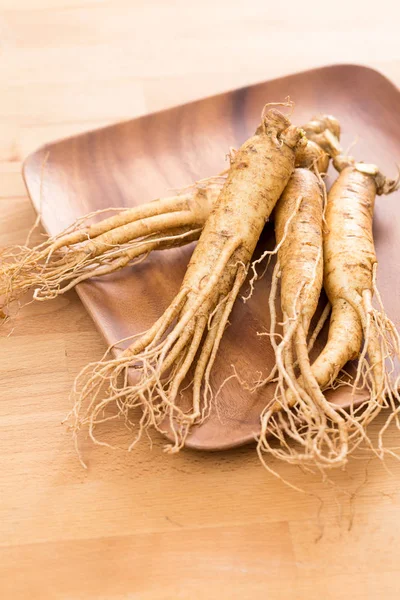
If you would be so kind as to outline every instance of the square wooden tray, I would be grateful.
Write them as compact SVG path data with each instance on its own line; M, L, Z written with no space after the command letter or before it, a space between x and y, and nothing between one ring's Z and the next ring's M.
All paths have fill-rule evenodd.
M296 104L293 121L299 125L318 112L331 112L341 121L343 132L342 143L345 147L359 137L353 153L360 160L377 163L385 173L394 174L396 161L400 161L400 94L393 84L376 71L360 66L338 65L301 73L244 88L49 144L27 157L23 170L26 184L35 209L41 207L43 224L49 234L57 234L80 216L101 208L121 206L128 207L167 195L170 189L185 186L198 179L215 174L226 168L226 155L230 147L237 147L254 132L264 103L283 100L288 94ZM155 253L141 264L107 277L82 283L76 288L80 297L108 344L147 329L167 306L179 287L193 248L192 244L184 248ZM216 390L235 365L239 375L251 382L258 372L268 373L275 360L267 336L257 336L257 332L269 330L268 308L269 276L258 282L253 298L246 305L238 300L231 317L231 325L226 331L213 372L212 385ZM188 447L211 450L228 448L251 442L259 427L259 414L273 393L272 385L252 395L232 379L224 388L208 421L194 430L187 442ZM398 259L400 232L399 193L378 199L374 226L378 258L380 262L378 281L388 313L399 327L400 323L400 267ZM345 405L351 400L345 387L328 394L332 401ZM272 228L267 226L259 245L259 251L273 240ZM48 153L41 187L42 165ZM317 353L323 342L325 331L317 344Z

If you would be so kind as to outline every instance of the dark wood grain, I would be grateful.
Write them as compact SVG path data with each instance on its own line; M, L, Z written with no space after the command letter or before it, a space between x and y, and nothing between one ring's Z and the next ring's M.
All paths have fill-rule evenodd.
M280 101L289 95L297 105L292 119L299 125L319 111L333 113L342 122L344 147L358 138L353 154L361 160L378 163L385 172L393 173L400 156L400 93L388 80L376 71L359 66L341 65L306 72L245 88L50 144L29 156L24 165L24 175L28 190L36 209L41 205L43 225L50 234L56 234L86 212L108 207L129 207L167 194L168 190L189 184L194 180L217 173L226 167L225 155L230 147L238 147L254 130L265 102ZM143 264L103 278L78 285L79 295L108 344L146 329L163 311L178 290L193 248L189 247L152 254ZM269 328L268 303L269 276L257 283L254 295L248 303L237 302L219 352L212 379L213 389L218 389L222 381L232 373L232 364L243 379L253 383L258 371L266 374L273 365L273 354L267 338L256 334ZM194 448L213 450L237 446L253 440L259 426L259 413L273 393L272 387L251 395L237 382L230 380L218 396L217 405L207 422L193 431L186 445ZM377 200L375 231L378 258L380 262L378 281L388 314L400 326L400 268L397 257L400 226L399 193ZM332 401L348 406L351 397L345 387L329 394ZM259 245L258 252L273 242L272 228L267 226ZM321 348L326 330L318 341L316 352Z

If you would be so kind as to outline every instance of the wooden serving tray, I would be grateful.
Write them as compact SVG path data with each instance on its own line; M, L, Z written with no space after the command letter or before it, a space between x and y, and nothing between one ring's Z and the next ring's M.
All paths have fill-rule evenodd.
M379 164L385 173L395 175L395 162L400 160L400 94L393 84L376 71L361 66L339 65L305 72L237 90L53 143L35 152L26 159L22 172L35 209L41 205L43 224L49 234L57 234L83 214L102 208L136 205L169 194L171 189L188 185L195 180L215 174L227 167L226 155L230 147L237 147L255 131L265 102L281 101L290 94L296 105L292 121L299 125L318 112L330 112L340 119L343 131L342 143L345 147L359 137L353 153L358 159ZM80 297L108 344L145 330L160 316L178 290L193 248L192 244L184 248L155 253L140 265L103 278L80 284L77 288ZM257 336L257 332L269 331L268 299L270 279L268 275L257 283L255 293L248 303L236 303L213 370L212 385L216 390L225 378L232 374L232 364L243 379L253 383L258 371L267 374L275 361L267 336ZM193 430L186 443L189 447L206 450L226 449L251 442L259 428L259 414L273 394L273 385L250 395L236 380L229 380L217 400L217 405L207 422ZM400 266L398 256L400 233L400 193L376 200L375 237L380 264L378 282L389 316L400 326ZM332 402L348 405L351 399L346 387L329 393ZM258 246L258 252L273 243L273 229L268 225ZM317 343L316 352L320 351L326 334L325 330ZM48 153L41 187L42 165Z

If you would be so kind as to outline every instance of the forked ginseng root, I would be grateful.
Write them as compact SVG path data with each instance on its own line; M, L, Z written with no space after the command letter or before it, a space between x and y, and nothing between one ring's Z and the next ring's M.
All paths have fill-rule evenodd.
M221 190L225 178L218 176L189 187L177 196L161 199L123 211L92 225L85 225L85 221L96 214L87 215L85 219L80 219L69 229L58 236L50 238L40 245L33 248L21 247L3 251L0 269L0 307L7 307L29 289L34 289L34 298L39 301L53 298L71 289L80 282L92 277L98 277L118 270L143 258L153 251L187 244L199 237L205 221Z
M271 342L275 350L276 366L272 374L278 374L274 401L266 407L261 417L261 431L258 443L258 453L264 465L268 468L266 453L291 463L310 464L324 468L341 465L346 461L348 446L348 425L346 417L335 410L325 398L316 381L311 369L307 339L312 318L316 310L322 286L323 270L323 222L326 194L323 181L312 170L296 169L276 207L275 216L275 232L279 250L276 265L273 273L269 306L271 317ZM326 139L330 142L329 155L334 156L339 150L339 143L335 136L341 131L334 118L322 116L314 119L304 127L310 137L315 137L328 149ZM283 338L276 342L276 299L278 284L280 282ZM323 172L327 169L328 164L318 161L314 166ZM271 379L271 375L266 380L257 385L267 384ZM290 228L286 230L290 218ZM298 378L298 370L302 376ZM325 131L324 127L332 128Z
M116 414L130 420L132 408L139 406L143 409L138 435L150 426L165 432L167 420L175 440L166 449L176 452L183 444L192 425L203 421L207 416L212 398L209 382L211 369L234 302L245 279L253 252L264 225L294 170L296 148L306 143L303 132L290 124L289 120L277 109L269 109L255 135L246 141L234 156L223 188L207 221L191 259L179 293L165 312L149 330L139 337L117 358L90 365L77 379L75 390L74 427L76 432L83 427L88 427L90 435L95 439L94 428L106 418L106 409L116 406ZM189 407L184 409L178 404L179 393L190 370L193 374Z

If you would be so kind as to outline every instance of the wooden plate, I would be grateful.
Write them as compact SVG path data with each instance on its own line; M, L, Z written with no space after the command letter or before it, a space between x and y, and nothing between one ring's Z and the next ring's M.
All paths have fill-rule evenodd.
M341 120L343 131L342 142L345 147L358 138L353 154L361 160L378 163L385 172L395 174L395 162L400 160L400 95L397 89L378 72L359 66L339 65L301 73L230 92L50 144L29 156L24 165L24 178L34 206L42 205L42 221L49 234L57 234L81 215L97 209L118 206L128 207L167 195L170 189L188 185L197 179L215 174L226 168L226 155L230 147L237 147L254 132L264 103L283 100L289 94L296 104L293 121L299 125L317 112L330 112ZM76 290L108 344L146 329L160 315L178 290L193 248L193 244L185 248L155 253L140 265L107 277L80 284ZM268 308L269 276L257 283L255 294L248 303L237 302L223 340L214 369L212 384L215 390L231 374L233 365L244 380L253 382L258 372L267 373L273 364L273 355L267 336L257 336L269 328ZM253 440L258 429L260 412L273 393L272 386L250 395L232 378L217 398L217 406L206 423L195 429L187 441L187 447L214 450L238 446ZM400 266L398 258L400 231L400 193L378 199L376 208L375 237L380 264L378 281L389 316L400 326ZM350 398L345 387L330 393L330 400L348 406ZM258 252L273 242L272 228L267 226L259 245ZM41 188L42 165L48 152ZM324 337L323 333L315 350L320 350Z

